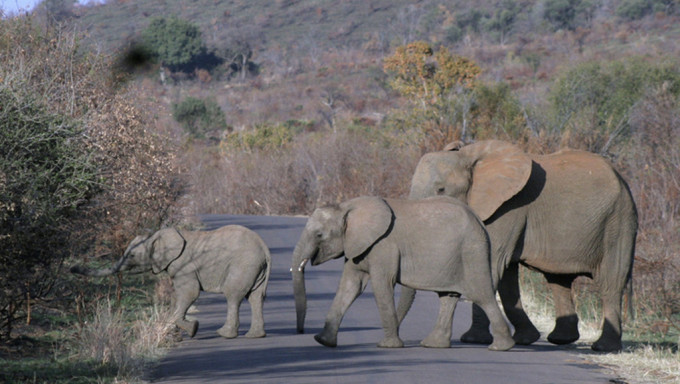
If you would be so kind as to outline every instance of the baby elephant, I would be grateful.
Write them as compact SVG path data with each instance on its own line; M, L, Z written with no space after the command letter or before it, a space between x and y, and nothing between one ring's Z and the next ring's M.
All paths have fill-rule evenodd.
M349 306L365 288L370 276L385 335L378 347L402 347L403 343L398 334L399 321L394 302L394 283L415 289L438 292L440 299L440 310L435 328L421 344L426 347L450 347L453 313L459 297L463 295L482 308L490 319L493 336L492 350L508 350L515 344L495 298L495 282L491 274L489 240L482 223L470 209L458 200L444 196L417 200L403 200L361 197L340 204L315 210L309 220L294 251L292 267L299 333L303 332L306 305L304 275L304 266L309 260L314 266L344 255L346 261L337 293L327 316L323 331L314 338L324 346L337 346L337 333L342 318Z
M226 338L233 338L238 335L240 302L247 297L252 309L252 319L250 329L245 336L251 338L264 337L265 333L262 308L271 269L271 256L268 248L260 237L254 232L244 227L236 225L228 225L212 231L179 231L173 228L161 229L150 237L138 236L132 241L122 257L113 267L100 270L93 270L80 266L71 267L71 272L90 276L107 276L121 271L138 272L152 271L156 274L166 270L172 279L175 293L174 301L175 307L174 317L175 323L192 337L197 333L198 321L189 321L185 318L187 310L198 297L200 291L223 293L227 299L228 308L226 323L216 332Z

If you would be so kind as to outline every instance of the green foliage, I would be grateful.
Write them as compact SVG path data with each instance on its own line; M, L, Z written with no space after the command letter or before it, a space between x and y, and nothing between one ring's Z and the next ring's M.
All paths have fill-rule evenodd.
M226 120L224 113L216 102L210 98L206 100L193 97L187 97L181 102L173 105L173 116L177 122L181 124L185 131L194 137L199 138L203 138L209 131L220 131L227 128Z
M549 22L555 31L563 29L570 30L575 30L579 24L585 24L591 20L596 7L595 0L546 0L544 3L543 18Z
M640 19L654 12L671 13L674 7L674 0L622 0L616 9L616 14L621 17L628 20L635 20Z
M611 62L593 62L582 64L561 74L556 81L549 97L552 107L555 112L555 126L559 129L582 129L610 133L616 130L624 132L628 124L629 111L647 92L662 87L676 97L680 94L680 67L672 63L654 63L641 58L632 58L624 60ZM584 124L588 126L576 127Z
M503 42L511 30L517 17L521 10L519 4L513 0L503 0L491 16L483 20L483 26L484 30L492 34L502 42Z
M202 35L198 27L191 23L175 17L169 18L155 18L143 32L143 38L145 46L163 65L175 69L180 69L191 64L197 57L205 52L205 48L202 39Z
M60 262L69 253L65 245L70 235L68 226L78 207L89 199L97 190L97 170L93 165L77 124L65 117L50 112L33 98L3 87L0 91L0 202L0 289L0 325L7 337L13 319L21 312L19 307L28 297L35 298L42 297L54 283Z
M521 104L507 83L503 82L489 84L481 84L474 90L473 97L473 103L471 107L471 114L472 118L471 125L471 136L476 137L477 139L500 138L515 142L525 134L526 126L526 122Z
M296 135L311 128L313 124L312 122L293 120L289 120L280 124L270 124L266 123L257 125L251 130L233 133L227 136L220 146L225 150L229 150L252 151L258 149L274 149L281 148L292 142Z

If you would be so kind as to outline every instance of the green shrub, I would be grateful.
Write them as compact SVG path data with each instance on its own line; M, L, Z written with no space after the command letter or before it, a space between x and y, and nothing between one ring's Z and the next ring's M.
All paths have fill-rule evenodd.
M553 108L556 130L563 131L568 129L600 132L609 135L615 131L627 133L629 110L649 91L663 86L672 94L676 96L680 95L680 68L677 64L649 62L642 58L631 58L625 60L610 62L593 62L582 64L561 74L557 79L549 95L549 100Z
M486 138L501 138L516 142L525 132L526 126L526 122L521 104L512 91L509 85L504 82L498 82L496 83L479 85L474 91L473 103L471 108L472 122L472 135L479 139Z
M216 102L210 98L206 100L193 97L187 97L181 102L173 105L173 117L184 129L188 133L192 136L198 138L204 138L209 131L220 131L227 128L226 120L224 113Z
M257 125L251 130L233 133L227 136L221 146L226 149L233 149L247 151L251 151L257 149L273 149L283 147L293 141L295 136L305 130L311 128L312 122L293 120L289 120L279 124L272 124L266 123Z
M189 65L199 56L205 52L205 48L202 40L202 35L198 27L191 23L174 17L169 18L155 18L143 32L143 39L145 47L160 61L162 66L167 66L172 69L176 70Z

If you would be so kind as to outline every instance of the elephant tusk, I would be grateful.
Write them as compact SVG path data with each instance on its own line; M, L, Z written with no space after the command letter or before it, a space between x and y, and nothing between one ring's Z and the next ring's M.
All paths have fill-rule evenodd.
M308 263L309 259L304 259L300 264L298 267L298 271L303 273L305 265ZM293 268L292 269L291 267L290 272L293 272Z

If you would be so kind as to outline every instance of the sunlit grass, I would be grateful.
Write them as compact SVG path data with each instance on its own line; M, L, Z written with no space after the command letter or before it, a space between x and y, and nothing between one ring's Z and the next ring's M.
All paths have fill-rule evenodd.
M634 320L624 318L624 350L619 353L600 354L590 351L589 347L600 335L601 316L597 293L588 292L585 286L575 286L577 311L579 315L579 325L580 339L576 342L577 348L572 350L576 353L583 353L584 358L610 369L629 384L658 383L680 383L680 353L678 349L680 338L676 330L668 329L652 332L649 325L661 321L653 315L639 316ZM544 339L554 326L555 318L551 292L540 274L523 269L521 275L522 302L525 310Z

